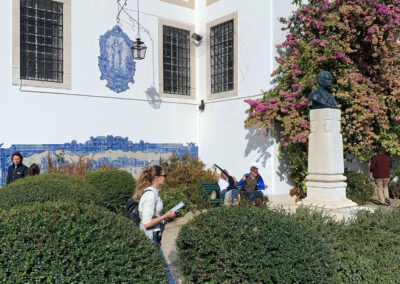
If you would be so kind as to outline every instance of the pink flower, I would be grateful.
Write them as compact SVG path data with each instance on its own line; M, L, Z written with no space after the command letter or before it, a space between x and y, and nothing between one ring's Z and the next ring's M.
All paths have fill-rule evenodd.
M325 56L320 56L322 57L318 58L318 61L322 62L327 60L328 58Z
M286 139L282 138L280 139L282 146L287 147L288 145L288 143Z
M291 86L293 91L297 91L298 89L298 85L296 84L292 84Z
M303 128L308 128L308 122L304 120L301 124L300 126Z
M258 111L261 112L266 110L266 103L261 103L263 104L259 104L254 110L254 111Z
M259 104L258 101L249 99L245 99L247 100L245 100L243 101L247 103L252 107L253 107Z
M396 122L400 122L400 117L396 117L395 120Z
M297 137L299 141L303 142L301 143L306 143L307 139L307 137L305 133L303 132L301 132Z
M322 46L329 46L329 42L327 40L323 40L321 43Z
M344 58L345 56L345 54L338 52L336 54L337 59L338 58Z
M293 72L294 74L298 75L302 73L302 71L298 69L294 69Z

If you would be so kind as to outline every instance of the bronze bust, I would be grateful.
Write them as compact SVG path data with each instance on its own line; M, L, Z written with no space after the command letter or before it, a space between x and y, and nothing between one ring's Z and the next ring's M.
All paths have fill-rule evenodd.
M312 101L312 105L311 109L318 109L329 108L338 109L337 103L331 93L331 89L333 84L332 82L333 78L331 73L327 71L321 71L318 75L318 82L319 86L316 91L312 92L308 98L308 100Z

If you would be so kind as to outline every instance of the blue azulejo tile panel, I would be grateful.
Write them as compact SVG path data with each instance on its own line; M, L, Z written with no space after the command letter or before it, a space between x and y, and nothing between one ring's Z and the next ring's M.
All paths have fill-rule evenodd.
M100 80L107 80L107 87L118 93L129 90L128 83L134 83L133 77L135 73L135 62L131 51L131 47L133 43L129 38L122 30L120 26L116 25L112 29L107 31L105 34L100 36L99 44L100 46L100 55L98 58L99 62L98 64L101 74Z
M193 143L187 143L187 145L170 143L145 143L143 140L138 143L134 143L125 138L118 136L100 136L98 137L91 137L90 140L84 143L78 143L74 139L71 143L59 144L43 144L37 145L21 144L13 145L8 148L0 148L0 186L4 186L6 181L7 169L12 162L10 158L13 152L19 151L24 157L23 163L28 167L33 163L38 164L43 172L46 170L47 162L47 157L50 152L51 159L55 160L57 155L63 152L65 161L76 160L81 156L93 158L93 167L98 168L105 164L110 165L117 166L122 169L131 172L136 179L144 167L153 164L158 164L160 159L167 159L174 153L181 157L188 153L193 157L198 157L198 147Z

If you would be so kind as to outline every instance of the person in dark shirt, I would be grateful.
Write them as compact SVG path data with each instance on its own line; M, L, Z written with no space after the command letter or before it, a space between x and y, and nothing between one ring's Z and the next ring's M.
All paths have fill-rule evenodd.
M9 166L8 171L6 182L6 186L7 185L16 180L25 177L27 174L27 170L28 168L22 163L23 159L23 157L20 152L16 152L12 154L11 159L13 163L13 164Z
M27 169L27 174L28 176L32 176L39 175L40 173L40 168L38 164L34 163Z
M377 189L377 194L380 202L373 202L382 205L390 205L389 193L388 186L390 179L390 164L391 160L389 155L386 154L384 148L380 148L378 155L374 156L371 162L370 169L373 175Z

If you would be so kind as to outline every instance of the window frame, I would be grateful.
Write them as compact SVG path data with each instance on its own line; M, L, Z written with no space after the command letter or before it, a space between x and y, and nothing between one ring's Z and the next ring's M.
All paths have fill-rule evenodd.
M162 2L166 2L172 4L191 9L195 9L195 0L185 0L161 0Z
M190 52L189 50L190 60L190 84L189 95L183 94L176 94L164 93L164 84L163 53L163 25L171 27L189 31L189 36L191 37L194 31L194 26L192 25L180 23L160 18L158 22L158 57L159 89L159 93L160 97L177 98L188 99L192 99L196 98L196 50L193 42L189 37L189 44Z
M15 85L49 88L66 89L71 89L71 0L51 0L53 1L63 3L63 78L62 82L57 82L40 80L24 79L20 79L21 67L21 57L20 22L21 18L20 11L20 0L14 0L12 6L12 26L13 30L12 35L12 84Z
M212 21L206 24L207 36L206 50L207 66L207 100L212 100L231 97L238 96L238 35L238 13L234 12L225 16ZM223 91L225 92L212 93L211 90L211 28L223 23L230 21L233 20L233 31L234 35L233 40L233 81L233 90Z

